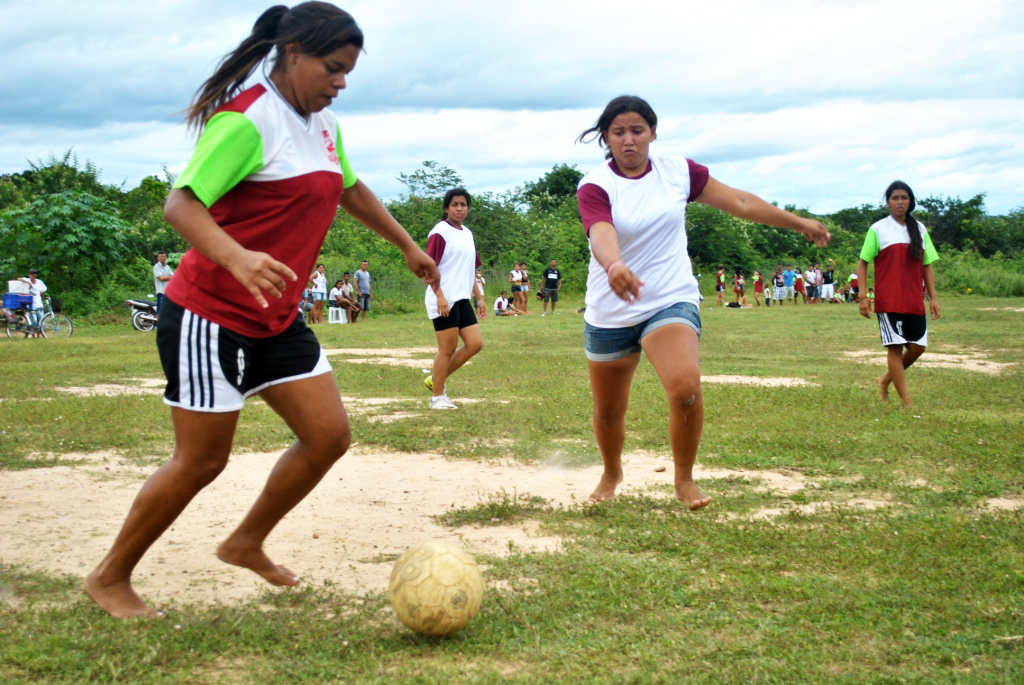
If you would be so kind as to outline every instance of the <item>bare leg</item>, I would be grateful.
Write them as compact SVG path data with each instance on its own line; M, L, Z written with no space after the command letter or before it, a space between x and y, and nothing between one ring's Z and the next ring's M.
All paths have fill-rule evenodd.
M896 345L887 347L887 372L875 380L880 390L881 400L888 400L888 387L891 382L895 387L904 407L912 406L912 402L909 396L906 386L904 370L912 365L927 348L913 343L908 343L904 352L902 346Z
M84 589L97 604L115 618L155 615L131 587L130 579L134 568L148 549L182 512L195 495L219 475L227 463L239 413L208 413L172 408L172 417L175 430L176 444L172 458L153 473L140 490L112 547L101 563L85 578Z
M659 328L644 337L641 343L648 358L654 367L667 393L670 408L669 423L670 440L674 457L676 497L685 503L691 511L707 506L713 499L700 491L693 479L693 469L703 427L703 403L700 385L699 350L699 338L692 328L684 324L669 324Z
M596 440L602 456L604 471L596 489L588 498L592 501L602 501L614 498L616 487L623 479L621 458L625 434L625 415L628 405L630 388L634 373L640 359L640 354L633 354L625 358L610 362L588 362L594 406L593 415L593 426Z
M435 332L438 345L438 351L433 364L433 393L435 397L444 394L446 378L464 365L469 359L482 350L483 344L478 323L462 329L453 328ZM465 345L456 348L460 335Z
M217 557L227 563L250 569L274 585L297 585L300 579L293 572L272 562L262 550L266 538L281 519L297 505L320 481L338 459L347 451L351 437L348 419L332 373L325 373L313 377L270 386L259 393L271 408L282 417L297 437L296 442L284 452L272 470L263 490L241 523L217 549Z

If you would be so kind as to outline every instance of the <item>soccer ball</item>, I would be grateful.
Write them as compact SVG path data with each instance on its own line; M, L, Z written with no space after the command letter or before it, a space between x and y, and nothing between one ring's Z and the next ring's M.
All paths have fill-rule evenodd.
M389 595L392 606L403 623L418 633L436 637L454 633L466 625L478 611L482 600L483 584L481 573L473 557L460 547L443 541L432 540L424 542L410 548L396 561L390 578Z

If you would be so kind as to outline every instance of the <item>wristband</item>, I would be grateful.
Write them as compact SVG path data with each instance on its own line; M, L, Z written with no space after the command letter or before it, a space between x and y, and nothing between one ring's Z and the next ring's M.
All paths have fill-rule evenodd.
M607 276L610 272L611 268L615 266L616 264L620 264L624 263L620 260L615 260L607 267L606 272Z

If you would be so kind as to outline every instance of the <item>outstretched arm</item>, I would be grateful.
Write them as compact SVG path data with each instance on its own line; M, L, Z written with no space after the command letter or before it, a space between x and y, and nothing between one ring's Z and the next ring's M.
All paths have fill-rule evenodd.
M803 218L779 208L750 193L727 186L714 179L709 177L706 186L696 201L721 210L736 217L774 226L793 230L803 235L820 247L826 246L831 237L824 225L817 221Z
M440 277L435 262L419 248L405 230L390 214L365 184L357 180L355 184L343 192L340 204L345 211L358 221L400 249L403 253L408 268L426 283L431 284L438 283Z

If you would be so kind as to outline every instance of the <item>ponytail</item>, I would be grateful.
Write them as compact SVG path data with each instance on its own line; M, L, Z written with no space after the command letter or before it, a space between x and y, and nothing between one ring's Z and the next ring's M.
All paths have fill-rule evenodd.
M914 194L911 188L904 182L897 180L890 184L885 193L885 201L888 202L892 194L895 190L903 190L907 192L910 202L906 217L906 225L910 241L910 249L911 257L916 260L923 260L924 256L923 240L920 227L916 219L911 213L916 207L916 202Z
M273 70L283 68L287 45L296 44L299 53L320 58L350 44L363 49L363 34L351 15L330 3L313 0L289 8L283 5L276 5L267 10L257 19L249 36L232 52L223 58L213 75L199 89L185 112L189 127L200 131L219 107L232 99L241 89L246 81L276 47L277 54Z
M257 20L250 35L231 53L222 59L215 72L201 87L186 111L189 128L200 130L212 116L216 109L231 99L241 88L257 67L269 54L276 42L282 18L289 12L289 8L283 5L277 5L265 11Z

